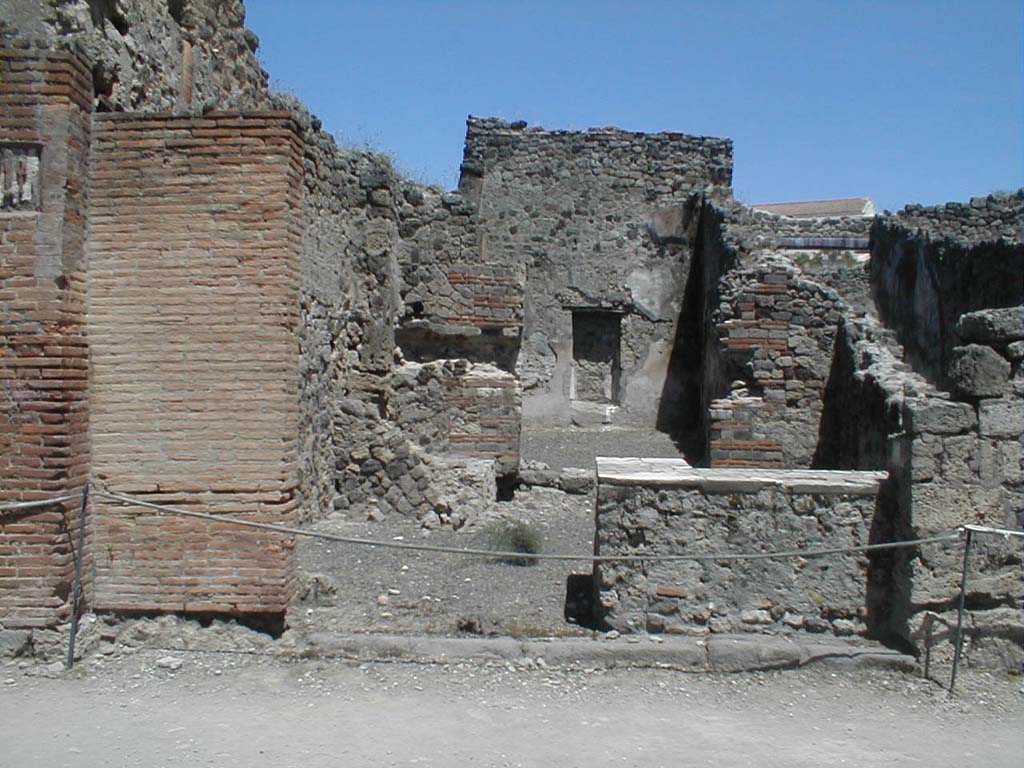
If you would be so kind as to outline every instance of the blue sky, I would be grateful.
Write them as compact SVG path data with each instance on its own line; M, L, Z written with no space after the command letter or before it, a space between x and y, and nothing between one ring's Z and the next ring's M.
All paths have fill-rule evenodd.
M730 137L734 142L736 196L747 203L870 195L880 210L915 202L931 204L1024 186L1024 11L1020 0L848 1L844 0L731 2L615 2L563 0L451 1L247 0L247 25L261 37L260 57L274 87L298 95L342 144L388 152L407 176L451 188L457 183L467 115L503 117L553 129L583 129L610 125L636 131L669 131Z

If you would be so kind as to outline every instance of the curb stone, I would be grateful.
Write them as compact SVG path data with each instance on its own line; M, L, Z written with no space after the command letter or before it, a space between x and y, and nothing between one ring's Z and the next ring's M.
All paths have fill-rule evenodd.
M635 635L608 640L598 637L518 640L514 638L444 637L365 634L341 636L320 632L311 634L304 654L347 657L360 661L399 661L415 663L484 662L492 661L529 662L540 659L548 664L561 666L620 667L659 666L694 672L737 672L791 669L814 663L911 671L917 666L913 657L868 641L739 635L718 635L702 638L663 637L661 642L637 641Z

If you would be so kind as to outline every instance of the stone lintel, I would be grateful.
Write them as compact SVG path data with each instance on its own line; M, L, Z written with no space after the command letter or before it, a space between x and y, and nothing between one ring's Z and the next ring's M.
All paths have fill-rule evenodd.
M694 468L681 459L623 458L597 457L597 482L612 485L631 485L699 488L705 491L718 493L737 492L755 492L763 489L776 488L792 493L840 495L876 495L882 481L888 478L888 472L796 469L730 468Z

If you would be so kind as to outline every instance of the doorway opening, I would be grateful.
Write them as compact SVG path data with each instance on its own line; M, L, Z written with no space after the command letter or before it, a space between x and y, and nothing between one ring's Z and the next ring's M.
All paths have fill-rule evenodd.
M621 313L594 309L572 310L573 357L572 399L592 402L618 405L620 401L620 388L621 368L620 359Z

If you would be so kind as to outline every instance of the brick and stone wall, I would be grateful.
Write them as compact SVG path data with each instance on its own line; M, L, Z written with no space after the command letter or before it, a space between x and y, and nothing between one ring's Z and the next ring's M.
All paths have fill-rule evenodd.
M599 459L598 472L595 555L674 555L725 552L761 553L790 550L860 546L869 543L876 498L884 473L754 469L693 469L676 460ZM801 630L845 635L865 633L865 598L868 560L864 553L853 552L816 559L606 562L595 567L595 586L601 619L609 626L623 632L661 632L691 634L714 632L785 632Z
M723 380L731 382L727 396L710 402L710 466L809 467L816 448L823 393L829 374L836 326L846 307L838 295L829 288L807 279L789 260L779 256L765 256L751 267L739 267L723 275L715 320L720 350L716 357Z
M89 470L87 379L88 352L85 328L85 187L91 93L88 71L77 59L63 53L0 48L0 362L0 504L75 493L82 489ZM49 627L68 617L73 569L73 537L77 537L79 504L71 502L31 512L0 513L0 629Z
M90 216L89 334L92 354L91 403L94 475L101 486L156 502L257 521L292 524L297 518L299 261L302 236L302 146L288 113L265 112L184 118L153 114L99 114L94 123ZM271 614L284 612L294 588L296 555L287 537L154 514L98 499L93 506L94 608Z
M570 400L586 394L574 386L574 314L603 313L620 322L619 338L610 340L619 389L607 401L619 407L617 419L653 426L656 420L691 259L693 229L696 222L691 196L696 191L723 198L730 192L733 148L728 140L675 134L638 134L608 128L581 132L547 131L517 123L470 118L459 190L477 206L482 238L490 261L522 265L526 275L523 344L515 368L524 382L524 418L549 424L568 422Z
M478 362L493 362L510 371L518 353L523 317L524 271L521 264L497 261L491 257L486 239L481 236L475 203L462 194L406 185L403 191L403 205L399 208L402 251L400 255L405 311L398 334L398 341L406 357L417 360L431 360L462 357Z

